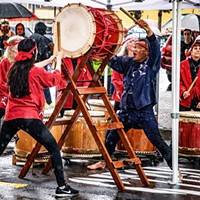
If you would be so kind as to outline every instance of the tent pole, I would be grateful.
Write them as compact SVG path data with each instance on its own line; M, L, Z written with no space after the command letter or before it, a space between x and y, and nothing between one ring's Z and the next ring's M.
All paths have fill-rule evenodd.
M177 184L179 179L178 166L178 145L179 125L179 99L180 79L180 43L181 37L180 39L181 33L180 29L181 27L181 5L182 3L178 0L174 0L173 3L173 25L172 52L172 111L171 115L172 121L172 165L173 171L172 184Z

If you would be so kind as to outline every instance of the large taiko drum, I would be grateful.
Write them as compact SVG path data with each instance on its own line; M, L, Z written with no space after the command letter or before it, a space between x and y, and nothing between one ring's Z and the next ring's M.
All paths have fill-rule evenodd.
M92 134L89 129L87 123L81 113L80 115L76 122L74 123L72 128L68 134L68 135L62 148L63 156L66 157L73 157L88 158L97 157L101 156L101 154ZM89 111L90 116L91 116L94 123L95 124L99 124L103 123L104 124L106 122L104 112L98 111ZM67 119L71 119L72 116L74 112L73 110L68 110L70 111L65 111L64 117ZM99 131L98 133L104 144L105 141L105 136L106 132L104 131Z
M15 154L14 155L13 160L13 164L16 164L16 162L23 162L27 160L27 157L31 152L35 146L36 142L36 140L32 138L29 134L22 130L21 130L17 132L17 137L14 149ZM62 126L53 126L50 130L50 131L58 143L59 138L60 139L62 132ZM34 163L43 163L47 162L49 157L47 156L43 156L36 158L34 161ZM52 113L48 113L48 111L45 111L44 120L45 123L49 118L51 114ZM45 152L47 152L47 150L42 146L39 152L39 154Z
M117 15L113 11L97 8L86 6L80 3L73 3L65 6L58 14L55 19L55 22L53 27L54 37L56 42L57 26L57 22L60 22L61 31L60 35L61 41L61 47L64 52L66 57L73 58L79 57L85 54L89 49L93 48L92 57L100 59L105 57L108 53L112 53L116 52L119 48L123 40L123 34L124 36L123 27L121 21Z
M133 148L133 149L136 153L143 154L154 154L156 150L156 149L150 141L149 141L144 132L142 129L134 129L132 128L126 133L130 143ZM120 150L125 150L125 148L121 141L119 141L117 145L117 149Z
M188 111L190 112L180 112L179 127L179 154L182 156L191 157L200 157L200 112Z
M105 117L107 120L110 116L106 107L102 99L88 99L88 103L91 110L98 111L103 111L105 115ZM114 105L114 101L110 101L110 102L112 105L113 107Z

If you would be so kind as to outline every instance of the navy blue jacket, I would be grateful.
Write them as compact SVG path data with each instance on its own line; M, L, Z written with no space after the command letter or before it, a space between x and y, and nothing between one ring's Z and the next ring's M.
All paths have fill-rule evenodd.
M111 68L124 75L123 81L124 85L124 91L122 95L121 104L121 109L133 108L138 110L148 105L152 104L152 106L156 104L155 85L156 79L156 75L160 68L160 56L161 58L160 46L154 34L147 38L149 47L149 57L143 62L138 62L134 61L132 57L124 56L115 56L110 60L108 64Z

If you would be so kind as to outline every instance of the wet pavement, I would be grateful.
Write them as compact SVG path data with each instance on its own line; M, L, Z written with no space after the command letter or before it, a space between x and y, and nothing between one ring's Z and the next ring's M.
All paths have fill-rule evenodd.
M120 176L125 186L126 190L122 192L119 192L108 170L87 170L87 165L98 160L98 159L77 158L73 157L69 159L69 157L63 159L65 176L66 179L71 186L80 191L80 193L77 197L71 198L60 198L58 199L85 200L155 200L159 199L178 200L200 200L200 179L199 158L197 157L194 159L179 158L179 166L183 174L183 182L171 186L170 181L172 177L172 172L167 166L165 162L159 162L153 155L153 157L148 154L138 155L141 159L143 168L148 179L151 184L151 188L144 187L139 178L134 168L122 169L118 170ZM42 175L41 172L43 168L43 165L36 165L30 169L25 178L21 179L18 178L23 166L24 162L19 162L14 165L12 163L12 156L14 152L15 143L11 142L0 159L0 200L55 200L54 192L57 186L52 169L47 175ZM160 130L164 138L169 142L171 138L171 121L170 117L171 107L171 91L166 91L169 83L166 78L165 71L161 69L160 80L162 80L162 84L160 84L158 121ZM124 157L117 153L118 159L120 159Z
M142 161L142 165L146 175L151 185L152 188L144 187L139 178L134 168L126 168L118 170L120 176L125 186L126 190L127 191L119 192L108 170L87 170L86 166L92 162L96 161L96 159L86 159L71 158L63 159L65 175L66 179L71 186L79 190L80 194L76 197L72 198L60 198L58 199L85 200L147 200L151 199L155 200L158 199L197 200L200 198L200 175L199 164L197 165L194 161L183 158L179 158L179 166L181 169L184 177L183 182L175 185L171 185L170 182L172 175L172 171L167 166L165 162L157 162L153 164L148 158L149 157L139 155ZM54 175L52 170L46 175L41 174L44 165L36 165L30 169L24 179L19 179L18 176L21 171L23 163L18 161L17 165L12 165L12 155L13 153L12 148L13 144L11 144L10 149L1 157L0 168L0 200L51 200L56 199L54 195L56 186Z

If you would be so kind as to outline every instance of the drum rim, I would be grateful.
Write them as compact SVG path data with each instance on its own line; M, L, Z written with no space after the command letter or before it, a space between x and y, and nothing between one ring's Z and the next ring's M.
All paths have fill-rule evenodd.
M59 20L59 19L63 13L63 11L67 10L68 9L74 7L78 7L86 10L83 11L88 11L84 13L86 13L92 18L90 18L92 30L90 32L90 36L89 41L85 42L83 46L77 50L73 51L70 51L63 48L61 44L62 51L64 52L64 53L66 57L72 58L76 58L81 56L89 50L93 44L95 39L95 34L94 34L96 31L96 24L94 23L95 19L93 15L89 9L84 5L80 3L70 3L68 4L62 8L62 10L56 15L55 20L53 24L53 29L52 27L54 37L54 41L56 41L56 31L57 27L56 24Z
M117 45L113 53L116 54L116 53L119 49L121 44L122 44L124 36L123 27L122 21L118 16L116 13L112 12L112 17L115 21L117 26L120 31L118 33L118 38ZM111 13L111 11L107 10L105 12Z
M53 24L53 28L52 28L54 35L54 41L56 41L56 31L57 27L56 26L56 22L59 21L59 16L61 19L61 16L66 9L73 6L79 6L85 9L90 16L91 18L91 24L93 28L93 29L90 33L89 41L85 42L82 46L82 47L74 51L70 51L65 49L61 47L66 57L72 58L76 58L81 56L85 54L92 46L94 43L96 36L96 31L97 27L96 26L95 19L91 10L89 9L92 8L92 7L84 5L80 3L70 3L68 4L62 8L61 12L58 13ZM116 25L118 29L118 38L116 46L113 52L111 53L116 54L122 44L124 36L123 26L122 21L118 16L117 14L112 11L103 9L105 14L107 14L111 15L112 20L115 21ZM93 58L100 59L100 60L104 59L106 55L105 56L101 56L94 54L96 55L92 55ZM95 8L93 9L97 9L99 8Z
M105 117L105 115L104 111L92 110L88 110L89 113L91 117ZM67 110L64 112L64 116L67 117L71 117L74 113L75 110ZM80 112L79 117L83 118L83 114L81 113ZM96 114L94 113L99 113L99 116L98 114L94 115Z

